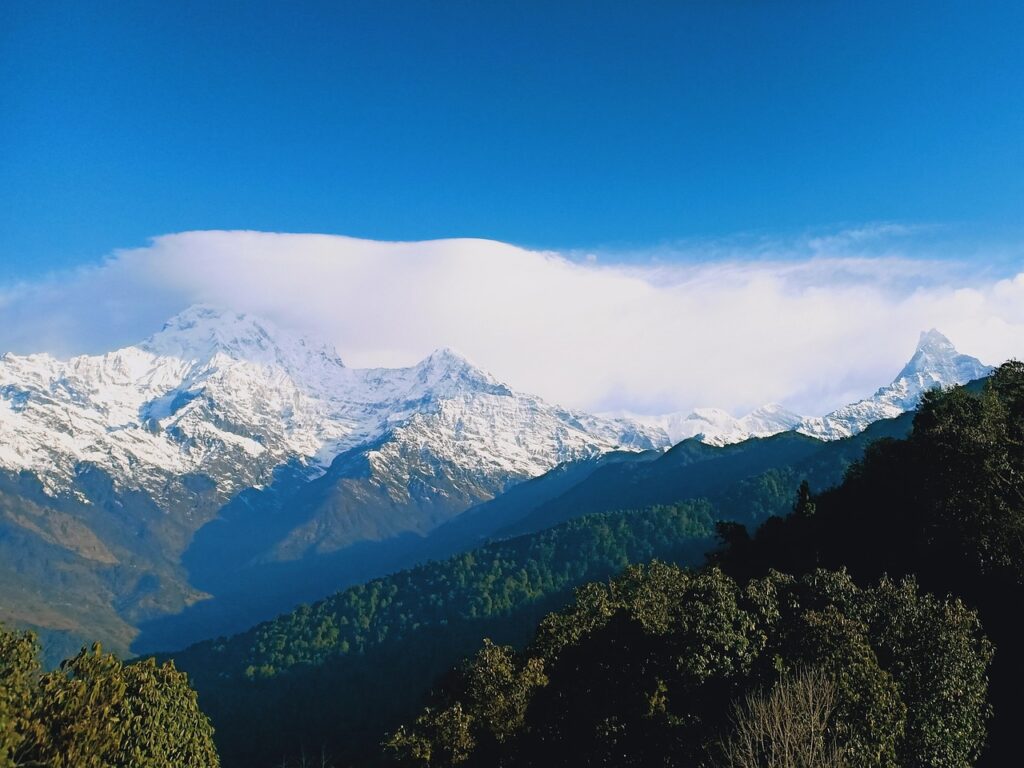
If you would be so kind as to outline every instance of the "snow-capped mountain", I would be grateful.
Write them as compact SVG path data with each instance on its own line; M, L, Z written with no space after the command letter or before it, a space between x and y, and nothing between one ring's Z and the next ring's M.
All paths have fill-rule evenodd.
M197 305L174 317L157 333L142 343L99 356L83 356L64 361L45 355L0 357L0 469L34 472L54 496L67 490L84 464L105 470L119 487L145 490L159 502L175 492L174 479L198 473L213 479L222 500L242 488L266 484L276 466L292 461L319 472L337 455L418 419L440 431L417 436L437 449L447 445L459 466L502 473L506 481L538 475L560 462L621 447L648 448L665 444L668 438L658 430L558 408L535 397L514 392L448 349L439 350L415 366L397 369L347 369L331 347L286 332L250 316Z
M915 353L891 384L877 390L871 397L843 407L825 416L805 419L797 428L799 432L827 440L833 440L857 434L876 421L894 417L917 407L922 395L930 389L961 384L986 376L994 369L975 358L958 352L949 339L934 328L921 334Z
M616 449L666 448L669 438L661 429L561 408L510 388L447 348L438 350L414 366L394 369L346 368L334 349L251 316L200 305L183 311L147 340L106 354L61 360L45 354L0 356L0 582L21 585L0 595L0 620L36 619L36 629L82 627L125 651L142 624L244 584L254 617L269 609L249 576L267 565L266 591L276 590L277 611L305 597L336 589L337 571L303 572L291 585L280 584L276 565L301 565L338 552L332 563L346 565L345 549L422 534L459 513L565 461L588 458ZM384 566L362 554L354 559L368 572Z
M945 335L934 329L922 333L913 356L892 383L876 391L872 396L820 417L804 417L777 404L765 405L742 417L736 417L719 408L699 408L687 413L678 413L649 420L650 424L663 427L673 444L688 438L697 438L705 443L719 446L793 430L825 440L834 440L857 434L876 421L895 417L918 406L922 394L933 388L962 384L988 375L993 369L973 357L960 354Z
M635 419L602 417L566 409L514 390L446 348L410 367L393 369L348 369L332 348L247 315L197 305L184 311L145 341L107 354L60 360L45 354L0 356L0 618L41 630L102 639L125 653L144 626L152 648L243 626L348 583L378 575L402 560L415 561L422 536L468 509L564 462L595 457L616 449L660 449L692 436L719 445L794 429L830 440L855 433L871 422L911 409L929 387L963 382L987 374L990 368L957 352L937 331L924 334L913 358L893 383L866 400L819 419L802 419L778 405L765 406L739 418L708 408L646 424Z
M773 403L762 406L738 418L719 408L699 408L687 413L672 414L661 419L660 423L667 432L673 444L688 438L699 437L702 442L714 445L725 445L756 437L766 437L796 428L802 422L802 417L778 404Z

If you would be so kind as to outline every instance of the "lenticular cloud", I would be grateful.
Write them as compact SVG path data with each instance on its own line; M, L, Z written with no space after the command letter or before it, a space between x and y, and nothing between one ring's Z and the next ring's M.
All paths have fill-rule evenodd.
M0 288L0 349L20 352L95 353L140 340L186 305L203 302L261 315L277 323L330 341L349 366L407 365L440 346L451 346L514 387L568 405L590 409L656 413L710 404L737 412L773 400L804 413L820 413L867 394L891 378L912 351L920 330L938 327L963 351L993 363L1024 354L1024 273L993 276L967 261L930 262L895 254L858 255L854 236L817 242L813 253L758 250L754 259L739 249L695 259L632 259L626 264L531 250L493 241L460 239L410 243L375 242L336 236L214 231L158 236L147 247L117 252L97 266Z

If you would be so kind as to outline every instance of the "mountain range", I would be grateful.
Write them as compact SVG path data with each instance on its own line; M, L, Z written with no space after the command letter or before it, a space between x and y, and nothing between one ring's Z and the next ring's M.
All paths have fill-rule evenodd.
M949 339L935 329L921 333L917 347L912 357L892 382L868 397L819 417L804 417L777 403L766 404L739 418L719 408L699 408L689 412L671 414L648 420L649 424L664 428L673 444L693 436L712 445L723 445L757 437L765 437L791 430L826 440L840 439L858 434L876 420L892 418L916 407L922 395L929 389L965 383L988 375L993 369L975 358L958 352Z
M817 419L802 418L778 405L765 406L739 419L714 409L650 420L603 417L553 405L505 385L449 349L440 349L412 367L393 369L346 368L332 347L283 330L259 318L206 306L187 308L144 342L105 354L60 360L45 354L0 357L0 619L35 627L59 646L89 634L125 651L148 626L156 643L181 643L238 627L417 559L425 536L482 504L496 502L526 481L564 467L587 467L609 455L655 458L680 439L722 445L794 430L826 441L856 434L873 422L912 409L926 388L975 380L990 370L975 359L959 354L937 330L924 333L913 357L894 382L869 398ZM177 616L193 617L161 633L162 622ZM474 535L486 537L499 531L485 523Z

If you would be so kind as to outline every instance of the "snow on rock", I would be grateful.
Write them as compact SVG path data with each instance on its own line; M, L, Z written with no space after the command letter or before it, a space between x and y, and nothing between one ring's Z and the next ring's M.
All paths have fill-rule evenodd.
M705 443L716 445L730 444L757 437L765 437L795 428L803 418L777 404L769 404L760 407L748 414L738 418L721 409L713 408L699 408L687 413L670 414L660 420L673 443L690 438L698 437Z
M532 396L517 393L449 349L440 349L413 367L394 369L353 369L345 367L332 346L289 333L259 318L206 306L192 306L170 320L159 332L137 345L100 355L59 360L48 355L0 356L0 469L35 472L52 495L67 492L84 463L101 467L122 487L146 490L158 501L168 492L168 478L197 472L211 477L224 498L241 489L267 483L275 466L294 461L317 474L340 452L390 436L414 435L468 470L485 467L518 479L543 473L560 462L619 448L641 449L667 446L668 436L658 428L561 409Z
M723 410L715 408L699 408L687 413L679 413L648 420L652 424L663 427L673 444L688 438L696 438L711 445L725 445L793 430L824 440L833 440L855 435L875 421L895 417L918 406L922 394L933 388L962 384L988 375L993 369L973 357L960 354L944 335L934 329L922 333L914 355L892 383L880 389L871 397L843 407L825 416L805 418L777 404L765 405L742 417L736 417Z
M986 376L994 369L971 356L960 354L949 340L934 328L922 333L914 355L891 384L881 388L871 397L843 407L825 416L805 419L798 427L799 432L827 440L839 439L859 433L872 423L881 419L892 418L917 407L923 394L933 388L963 384Z
M192 306L168 321L160 331L137 345L99 355L59 360L46 354L0 356L0 469L35 472L51 495L71 492L75 478L84 466L95 465L107 472L120 487L146 490L158 503L174 493L170 479L198 473L214 480L220 498L269 481L275 467L290 462L318 475L338 453L387 440L404 456L415 441L458 470L513 480L539 475L559 463L617 449L661 448L693 436L716 446L795 429L826 440L854 435L874 421L914 409L925 390L980 378L992 370L976 359L962 354L937 330L923 333L914 356L893 382L870 397L820 418L803 418L778 404L769 404L739 418L719 409L705 408L646 421L602 417L558 407L509 388L452 350L441 348L414 366L394 369L347 369L331 345L286 332L259 318L206 306Z

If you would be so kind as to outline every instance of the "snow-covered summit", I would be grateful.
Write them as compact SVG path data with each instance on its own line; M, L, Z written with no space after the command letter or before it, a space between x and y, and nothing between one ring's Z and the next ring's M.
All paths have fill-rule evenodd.
M488 373L473 364L463 356L449 347L443 347L436 350L414 367L417 381L432 393L450 396L467 392L485 392L502 395L511 395L511 390Z
M976 358L959 353L949 339L934 328L921 333L914 355L890 384L877 390L871 397L843 407L825 416L805 419L798 428L800 432L824 439L838 439L859 433L872 423L881 419L892 418L917 407L923 394L933 388L963 384L988 375L993 369Z
M416 364L403 368L356 369L345 367L332 345L289 332L251 315L200 305L187 308L141 343L104 354L59 360L48 355L0 356L0 469L34 472L52 494L68 489L83 466L99 466L121 486L146 490L158 499L175 495L172 479L196 473L211 477L222 497L267 482L275 468L286 463L307 466L312 473L322 471L339 453L386 439L414 441L471 473L483 468L513 480L541 474L560 462L618 448L659 448L693 436L718 445L795 429L828 440L855 434L877 419L893 417L916 406L925 390L980 378L992 370L973 357L960 354L944 335L933 329L922 334L915 353L896 379L871 397L822 417L805 419L775 403L739 417L707 407L650 421L606 418L554 406L508 387L452 349L440 348Z
M659 421L664 427L673 443L689 438L698 437L704 442L715 445L725 445L756 437L765 437L795 428L803 418L775 402L760 407L741 417L736 417L726 411L716 408L698 408L688 413L679 413L666 416Z
M913 356L890 384L877 390L871 397L843 407L825 416L805 418L777 403L767 404L739 418L719 408L698 408L688 412L672 414L649 420L665 429L673 443L690 438L698 438L708 444L723 445L793 430L822 439L829 440L852 436L879 419L893 418L917 407L922 395L930 389L965 383L988 375L993 369L973 357L959 353L947 337L934 328L921 334Z
M983 364L976 358L959 353L948 338L934 328L921 333L914 355L897 376L895 381L913 381L920 389L919 395L936 385L947 386L952 382L963 383L986 375L991 372L992 368Z
M293 376L301 377L313 385L333 376L344 366L333 344L285 331L265 319L208 305L193 305L168 320L160 330L137 345L138 350L163 358L174 358L196 365L210 364L218 355L237 362L277 367Z

